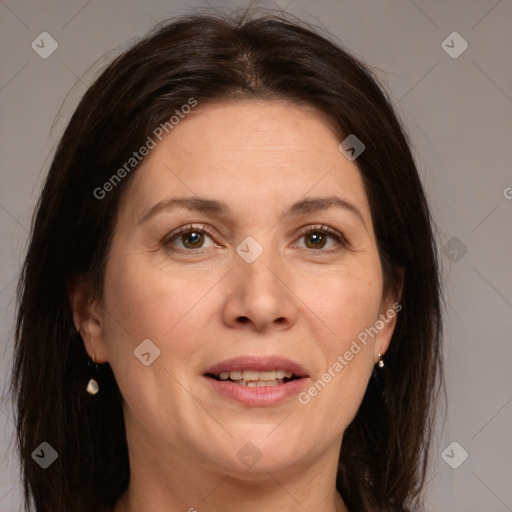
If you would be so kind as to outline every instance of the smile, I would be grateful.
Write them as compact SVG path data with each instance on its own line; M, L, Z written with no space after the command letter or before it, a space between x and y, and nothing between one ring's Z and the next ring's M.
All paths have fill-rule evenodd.
M271 387L283 384L299 378L298 376L294 375L292 371L288 371L281 369L266 371L261 371L247 369L243 370L238 370L224 371L217 374L207 374L207 376L219 381L228 381L242 386L253 387Z
M234 358L218 363L208 369L203 375L210 389L217 396L249 406L269 406L278 404L294 397L303 390L310 379L306 370L300 365L286 358L278 356L256 356L252 355Z

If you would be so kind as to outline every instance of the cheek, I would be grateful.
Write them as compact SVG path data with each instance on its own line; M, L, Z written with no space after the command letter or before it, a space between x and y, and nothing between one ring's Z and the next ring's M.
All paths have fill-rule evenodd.
M341 435L352 421L358 411L368 385L373 365L373 339L366 334L365 329L373 325L378 316L381 296L380 279L358 279L354 275L354 279L334 280L327 294L321 295L316 292L312 295L314 303L310 308L315 310L316 323L328 326L328 331L318 324L316 331L326 333L316 337L316 346L310 348L321 353L318 359L318 372L312 376L311 384L299 398L311 414L319 418L318 429L328 429L333 435ZM329 427L322 422L329 416Z
M119 260L106 271L104 301L106 310L103 337L107 347L110 363L125 401L125 406L149 429L157 427L161 432L176 432L179 424L190 412L191 405L187 394L182 392L181 382L185 382L187 371L197 359L197 354L202 348L200 339L209 317L204 314L206 308L211 308L211 296L207 294L217 280L212 276L198 275L194 278L169 274L141 257L134 255ZM148 339L160 350L157 358L146 367L134 354L142 342ZM149 344L150 359L153 359L153 347Z
M116 340L115 331L125 330L124 337L128 332L131 340L141 340L146 338L162 340L176 327L201 300L212 286L212 276L203 275L196 277L177 272L172 274L148 262L145 257L137 255L118 260L118 265L112 267L110 273L107 272L105 280L106 285L105 302L112 314L108 326L113 332L105 331L105 340Z
M382 280L379 272L381 267L372 264L349 270L343 270L319 277L313 281L304 279L299 293L301 297L307 297L307 304L319 323L321 320L327 329L321 329L329 334L324 337L324 343L329 353L344 351L357 336L366 328L373 324L378 317L382 293Z
M308 306L314 313L310 319L317 324L315 331L317 335L314 350L320 352L318 370L312 379L311 385L302 396L302 403L315 410L320 417L324 416L326 409L332 420L332 428L341 433L353 419L365 394L373 365L373 338L364 330L374 325L378 317L382 292L382 280L378 263L374 258L363 265L351 267L350 272L347 268L314 281L303 281L302 294L308 297Z

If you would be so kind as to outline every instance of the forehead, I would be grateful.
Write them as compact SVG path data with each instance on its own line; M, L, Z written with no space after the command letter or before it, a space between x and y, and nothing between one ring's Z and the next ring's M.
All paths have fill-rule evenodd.
M307 152L324 151L327 144L337 144L338 138L330 127L324 115L309 106L303 105L295 105L281 101L243 100L230 100L200 105L173 130L167 138L167 148L173 151L186 152L187 148L200 148L212 157L221 152L224 159L230 151L234 154L251 151L258 151L262 157L266 153L275 158L279 153L282 159L286 150L286 156L291 160L298 159Z
M240 198L240 206L248 206L243 200L244 196L268 200L265 206L270 209L273 200L282 200L289 196L296 200L309 195L319 195L338 191L358 202L361 209L367 208L363 183L356 164L346 159L338 149L340 140L323 115L310 107L277 101L243 100L230 100L201 105L201 103L164 137L150 153L137 171L127 193L134 207L147 207L148 202L162 199L165 194L180 194L216 197L233 202Z

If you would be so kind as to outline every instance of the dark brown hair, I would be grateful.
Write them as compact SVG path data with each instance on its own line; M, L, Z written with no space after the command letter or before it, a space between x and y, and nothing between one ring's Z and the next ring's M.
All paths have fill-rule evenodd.
M345 432L339 460L337 486L350 511L415 511L423 488L433 425L434 407L442 379L440 283L437 258L430 214L409 144L387 97L365 66L323 35L284 15L244 15L188 15L161 25L110 64L83 96L58 146L34 216L30 243L18 289L18 310L13 384L17 408L17 430L26 503L38 512L95 512L112 507L127 487L130 473L120 393L108 363L101 366L101 393L93 398L84 391L90 375L83 343L75 330L65 285L73 275L87 275L97 294L101 295L104 268L120 197L136 168L100 200L94 194L173 113L192 98L200 104L227 98L281 100L313 107L336 129L340 140L353 133L367 146L356 162L362 176L369 202L387 289L398 290L403 274L402 307L379 379L372 377L358 414ZM31 452L44 440L58 452L58 460L44 471L31 459Z

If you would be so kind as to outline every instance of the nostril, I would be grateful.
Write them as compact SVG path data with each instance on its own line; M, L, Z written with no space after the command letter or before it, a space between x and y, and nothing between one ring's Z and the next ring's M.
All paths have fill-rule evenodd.
M250 321L248 317L242 316L241 318L240 316L238 320L242 323L246 323Z

